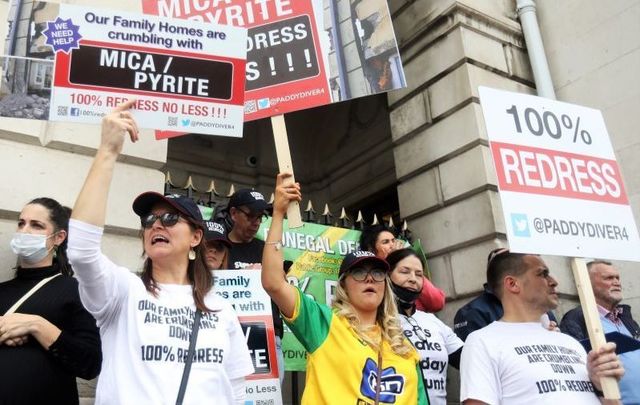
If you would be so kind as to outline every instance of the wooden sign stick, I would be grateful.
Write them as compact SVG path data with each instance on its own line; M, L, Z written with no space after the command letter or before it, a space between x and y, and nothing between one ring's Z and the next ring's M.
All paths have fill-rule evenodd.
M597 350L605 344L606 342L593 291L585 260L581 258L572 258L571 265L585 320L591 345L593 350ZM621 397L618 384L615 378L611 377L607 377L600 380L605 399L620 399Z
M295 181L291 156L284 117L284 115L271 116L271 120L278 164L280 173L286 172L293 174L288 180L289 183L294 183ZM303 224L301 216L299 203L297 201L293 201L289 206L287 213L288 223L289 229L302 227Z

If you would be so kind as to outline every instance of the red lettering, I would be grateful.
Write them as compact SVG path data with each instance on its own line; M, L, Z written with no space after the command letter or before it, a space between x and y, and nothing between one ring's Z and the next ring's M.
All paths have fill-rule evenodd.
M617 163L613 160L559 151L505 143L491 142L491 148L495 163L500 189L504 191L510 191L607 202L628 205L628 200Z

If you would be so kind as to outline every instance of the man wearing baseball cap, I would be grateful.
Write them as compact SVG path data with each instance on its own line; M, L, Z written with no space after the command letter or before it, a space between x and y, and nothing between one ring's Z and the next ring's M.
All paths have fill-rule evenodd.
M232 269L241 269L261 266L262 256L264 245L263 241L255 238L263 219L271 207L260 192L249 189L240 189L231 196L227 208L229 214L233 222L232 228L228 235L231 246L228 257L228 267ZM282 383L284 376L284 358L281 345L284 330L284 326L277 307L273 301L271 301L274 330L276 337L276 350L277 354L280 380Z
M248 189L240 189L231 196L227 209L233 222L232 228L228 235L229 240L232 248L229 256L229 267L237 269L250 267L253 265L261 262L264 243L255 238L266 212L270 207L262 194L256 191Z

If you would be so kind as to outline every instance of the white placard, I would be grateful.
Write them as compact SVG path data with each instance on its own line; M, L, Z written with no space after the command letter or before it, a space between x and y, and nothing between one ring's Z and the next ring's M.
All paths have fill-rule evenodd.
M249 377L246 384L246 393L247 403L282 405L282 397L275 345L275 336L272 318L270 297L262 287L261 282L261 272L258 268L248 270L222 270L214 271L214 290L233 305L240 320L245 337L248 344L255 370L254 374Z
M481 87L479 91L492 155L495 165L510 249L515 252L610 259L640 261L640 239L615 156L601 111L539 97Z
M3 61L3 75L21 80L4 80L0 86L0 116L99 124L103 116L128 99L137 99L132 111L140 128L240 137L243 129L247 29L238 27L158 17L128 12L38 1L25 5L23 12L28 18L15 21L16 16L10 15L9 24L16 27L6 41L27 44L13 47Z

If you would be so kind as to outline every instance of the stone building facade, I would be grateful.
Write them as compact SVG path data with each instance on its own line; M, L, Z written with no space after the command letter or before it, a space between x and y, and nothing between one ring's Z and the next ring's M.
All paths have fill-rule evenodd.
M487 251L506 243L504 223L477 90L480 85L534 94L535 88L514 0L388 0L409 86L404 90L286 115L296 176L305 190L305 201L312 200L317 210L326 204L333 208L389 205L388 211L408 220L414 235L421 238L430 256L430 266L434 282L446 291L449 302L439 316L450 325L456 310L481 290ZM622 0L604 3L597 0L537 0L538 18L558 100L580 104L603 111L637 222L640 218L640 140L636 133L640 123L640 0ZM246 123L244 140L193 135L168 141L154 141L151 131L144 131L141 142L126 145L115 174L110 197L104 249L115 261L136 270L140 265L140 244L137 238L137 221L129 206L133 198L143 190L162 190L167 170L175 183L185 184L189 176L196 188L205 189L212 179L223 194L232 185L251 186L269 194L277 167L269 120ZM5 178L0 184L0 258L4 263L0 279L11 278L14 259L8 247L21 206L31 198L45 194L72 206L99 140L99 127L3 118L0 122L0 167ZM558 315L575 305L576 293L567 258L544 257L560 284L562 302ZM640 265L619 261L626 300L640 318ZM74 1L73 3L138 11L141 7L133 1ZM450 401L457 401L457 373L450 371ZM335 0L338 7L349 0ZM247 164L249 156L255 158L253 165Z

